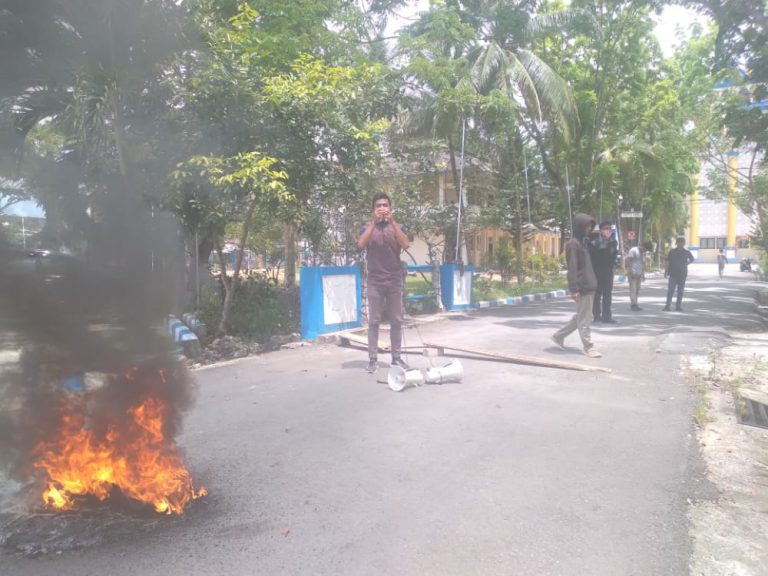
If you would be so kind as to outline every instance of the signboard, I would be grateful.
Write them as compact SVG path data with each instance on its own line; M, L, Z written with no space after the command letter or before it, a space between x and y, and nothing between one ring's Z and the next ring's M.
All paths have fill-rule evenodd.
M629 211L625 212L621 212L620 216L623 218L641 218L643 217L642 212L638 211Z

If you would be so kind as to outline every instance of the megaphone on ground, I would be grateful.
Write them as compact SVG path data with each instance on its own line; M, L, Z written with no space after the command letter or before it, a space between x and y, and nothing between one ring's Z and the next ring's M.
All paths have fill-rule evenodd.
M436 384L441 384L445 382L453 381L457 382L461 381L463 374L463 368L461 364L458 360L452 360L450 363L442 367L435 367L428 369L425 376L419 369L412 369L406 370L397 366L393 366L388 370L387 382L390 389L394 391L399 392L409 386L419 386L425 383Z
M399 392L408 386L419 386L425 382L424 376L420 370L414 369L405 370L398 366L393 366L388 370L387 382L390 389L394 391Z
M443 367L434 367L427 370L426 377L426 382L432 384L440 384L451 381L460 382L463 375L463 368L461 363L457 360L453 360Z

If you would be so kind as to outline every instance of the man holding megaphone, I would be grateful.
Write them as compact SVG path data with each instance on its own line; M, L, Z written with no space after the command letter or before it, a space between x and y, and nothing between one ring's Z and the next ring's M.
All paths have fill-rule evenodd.
M400 259L401 251L409 248L409 239L401 225L395 221L391 208L391 200L386 193L378 193L373 196L371 219L358 238L357 245L360 250L366 250L367 260L368 336L368 347L369 363L366 369L370 374L378 369L377 358L379 327L385 310L390 324L390 338L392 358L392 364L407 369L407 365L401 358L402 335L404 274Z

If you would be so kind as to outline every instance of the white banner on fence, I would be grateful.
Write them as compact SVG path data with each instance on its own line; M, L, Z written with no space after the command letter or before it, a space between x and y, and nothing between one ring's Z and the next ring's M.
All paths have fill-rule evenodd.
M462 275L457 269L454 273L454 284L453 305L469 305L471 296L471 286L472 272L466 271Z
M327 275L322 277L323 297L324 324L330 325L357 321L357 293L356 278L354 274L343 275Z

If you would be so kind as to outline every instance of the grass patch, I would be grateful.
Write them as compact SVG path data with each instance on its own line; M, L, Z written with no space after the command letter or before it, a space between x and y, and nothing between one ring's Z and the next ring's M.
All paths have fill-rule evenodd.
M708 380L697 375L693 378L693 384L697 394L697 401L693 411L693 418L697 425L703 428L706 424L714 420L710 414L711 404L708 394L709 391Z
M561 290L565 289L567 283L565 278L560 278L554 279L544 282L531 282L520 284L513 282L502 283L501 281L491 281L483 277L476 276L474 282L472 293L472 300L474 303L482 301L496 300L511 297L550 292L556 290Z

